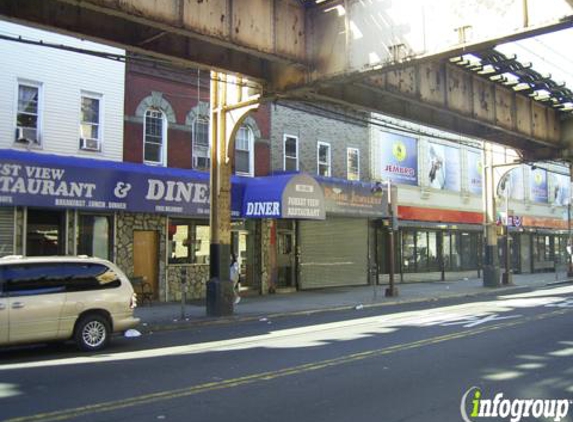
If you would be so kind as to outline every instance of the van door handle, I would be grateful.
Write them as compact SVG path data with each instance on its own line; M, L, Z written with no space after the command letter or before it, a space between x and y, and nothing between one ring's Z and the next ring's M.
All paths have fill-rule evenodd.
M24 308L24 303L20 302L14 302L12 305L12 309L19 309Z

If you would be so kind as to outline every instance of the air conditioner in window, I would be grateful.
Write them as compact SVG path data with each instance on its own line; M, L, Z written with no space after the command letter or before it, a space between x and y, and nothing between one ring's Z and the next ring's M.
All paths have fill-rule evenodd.
M86 138L80 138L80 148L83 150L96 151L100 151L100 143L98 139Z
M39 144L36 128L16 127L15 141L17 142L31 145L32 144Z

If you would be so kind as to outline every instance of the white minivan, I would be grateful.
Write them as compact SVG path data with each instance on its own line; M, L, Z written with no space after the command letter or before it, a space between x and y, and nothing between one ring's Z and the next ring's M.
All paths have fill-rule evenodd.
M101 350L109 343L112 333L123 332L139 324L139 319L134 317L136 298L132 285L123 272L112 263L103 259L83 257L32 257L9 256L0 258L0 346L74 339L80 350L89 351Z

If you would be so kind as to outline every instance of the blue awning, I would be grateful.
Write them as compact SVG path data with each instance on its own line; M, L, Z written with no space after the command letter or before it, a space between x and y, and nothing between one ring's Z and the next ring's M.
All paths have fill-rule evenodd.
M324 196L321 188L315 179L305 174L284 174L279 175L250 179L245 184L243 199L243 206L241 215L246 218L288 218L325 220Z
M203 217L208 218L210 203L209 173L191 170L114 161L72 157L13 150L0 150L0 205L51 207L59 207L108 211L148 212ZM243 185L239 178L233 177L232 200L232 214L238 216L241 210Z

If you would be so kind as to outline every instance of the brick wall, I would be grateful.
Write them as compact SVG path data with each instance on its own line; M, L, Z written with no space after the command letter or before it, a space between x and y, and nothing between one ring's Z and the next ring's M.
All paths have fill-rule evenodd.
M297 136L299 140L299 170L311 174L317 174L317 146L318 142L330 143L331 148L332 177L347 179L347 147L359 148L360 152L360 166L361 180L369 180L369 132L367 126L357 120L345 119L336 114L330 115L323 113L318 114L295 103L291 106L271 105L271 163L273 171L282 171L284 148L283 138L285 134Z

